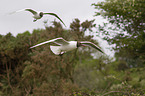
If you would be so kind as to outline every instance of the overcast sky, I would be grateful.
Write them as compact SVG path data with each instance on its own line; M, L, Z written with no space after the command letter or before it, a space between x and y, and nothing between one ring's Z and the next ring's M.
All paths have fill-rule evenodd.
M9 32L10 32L14 35L18 34L16 33L21 33L27 30L31 31L35 28L44 28L43 21L48 19L48 22L50 22L54 20L55 18L58 22L59 21L58 19L52 16L45 16L40 20L39 20L36 22L31 22L33 21L32 14L28 12L24 11L10 15L5 15L12 12L15 11L26 8L31 8L37 11L49 12L53 12L57 14L65 23L68 29L69 27L70 22L72 22L74 18L79 18L82 22L88 19L89 20L96 19L97 22L100 23L104 20L102 18L102 20L98 17L94 17L93 15L95 14L95 10L93 6L90 5L93 3L95 3L102 0L1 0L0 3L0 34L4 34L4 35ZM98 18L100 19L97 19Z
M95 19L95 23L98 24L102 24L105 20L100 17L94 17L96 9L95 10L93 6L91 6L92 3L96 3L99 1L103 1L101 0L1 0L0 3L0 34L4 35L10 32L15 36L19 33L22 33L28 30L28 31L32 32L33 29L42 28L44 28L43 20L48 20L48 22L50 22L54 20L59 21L58 19L52 16L45 16L41 19L35 22L33 22L32 14L28 12L25 11L17 13L10 15L6 15L11 12L26 8L31 8L37 11L49 12L53 12L57 14L64 22L66 25L68 29L70 24L75 18L77 18L82 22L86 20L90 20ZM101 43L103 41L99 40L101 47L102 45L106 50L107 43ZM109 54L110 54L109 51L105 51ZM63 27L65 28L64 25Z

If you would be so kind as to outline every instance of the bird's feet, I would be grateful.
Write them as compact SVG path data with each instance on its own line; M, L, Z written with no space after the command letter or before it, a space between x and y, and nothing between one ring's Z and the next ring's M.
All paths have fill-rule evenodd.
M59 54L59 56L63 56L63 54Z
M66 52L60 52L59 56L61 56Z
M37 20L38 19L34 19L33 22L36 22Z

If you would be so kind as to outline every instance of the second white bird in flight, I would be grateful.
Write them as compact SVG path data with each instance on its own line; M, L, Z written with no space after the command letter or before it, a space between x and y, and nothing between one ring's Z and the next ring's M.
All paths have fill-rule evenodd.
M33 22L37 21L37 20L42 18L44 14L45 15L50 15L54 16L60 20L64 25L65 26L66 26L62 20L54 13L47 13L41 12L37 12L29 8L27 8L25 9L20 10L10 13L11 14L12 14L23 11L28 11L32 13L33 14L33 18L34 18Z
M53 42L54 43L59 45L61 46L50 46L51 51L55 54L57 55L61 55L67 52L68 51L70 51L79 47L84 46L90 46L103 53L104 53L98 46L91 42L87 41L80 41L82 42L76 41L68 41L64 40L61 36L60 38L56 38L48 41L43 42L34 46L30 47L30 49L33 48L37 47L41 45Z

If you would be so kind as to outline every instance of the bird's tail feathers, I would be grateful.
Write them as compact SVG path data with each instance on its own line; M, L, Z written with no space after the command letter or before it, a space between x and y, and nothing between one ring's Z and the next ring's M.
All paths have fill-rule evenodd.
M60 46L50 46L51 51L56 55L60 55L61 53Z

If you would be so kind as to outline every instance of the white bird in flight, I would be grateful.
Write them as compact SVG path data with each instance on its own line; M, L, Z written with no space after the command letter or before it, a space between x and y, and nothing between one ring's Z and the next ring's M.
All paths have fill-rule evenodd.
M45 15L50 15L54 16L60 20L64 25L65 26L66 26L62 20L54 13L47 13L41 12L37 12L29 8L27 8L25 9L20 10L10 13L11 14L12 14L23 11L28 11L32 13L33 14L33 18L34 18L33 22L37 21L37 20L42 18L44 14Z
M52 42L60 46L51 46L50 44L50 48L52 52L56 55L61 55L67 52L82 46L90 46L94 48L102 53L104 53L98 46L91 42L87 41L80 41L82 42L76 41L67 41L62 38L63 37L57 38L47 41L41 43L33 46L31 47L30 48L30 49L40 46L44 44L51 43Z

